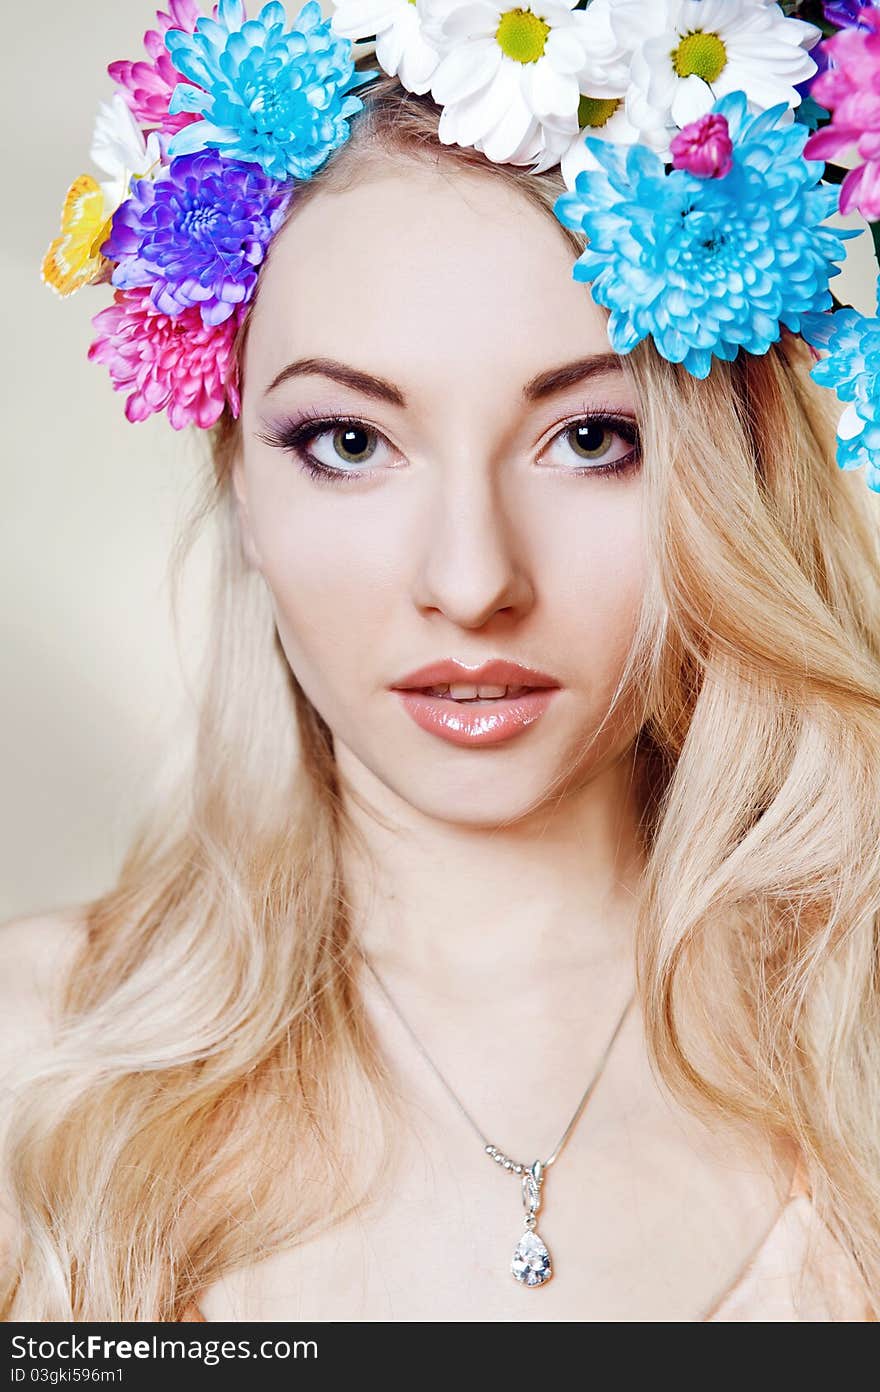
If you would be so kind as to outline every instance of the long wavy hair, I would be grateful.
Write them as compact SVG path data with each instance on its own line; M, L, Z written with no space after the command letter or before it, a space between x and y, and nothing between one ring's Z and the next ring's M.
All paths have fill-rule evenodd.
M836 403L809 378L810 351L787 332L766 355L716 363L704 381L661 359L647 342L622 360L639 396L649 580L635 638L613 702L635 701L645 867L636 928L637 992L652 1068L685 1107L797 1146L820 1214L861 1270L871 1307L880 1308L880 986L880 531L876 506L861 477L835 465ZM268 588L244 557L230 476L241 425L227 416L213 429L203 488L170 558L175 621L182 575L197 537L214 527L215 576L194 736L173 783L160 780L113 887L83 907L83 936L67 976L52 1043L17 1072L5 1163L17 1224L0 1283L0 1316L26 1321L175 1320L197 1293L227 1273L305 1240L359 1209L393 1163L396 1097L357 988L356 955L341 865L356 839L338 787L332 733L291 673L275 630ZM538 176L438 140L438 107L384 75L366 88L348 140L294 196L290 218L311 198L352 184L392 161L418 160L504 182L548 216L578 255L584 242L556 221L551 206L564 187L558 168ZM349 1120L353 1104L370 1119L365 1153L382 1156L373 1170L353 1161Z

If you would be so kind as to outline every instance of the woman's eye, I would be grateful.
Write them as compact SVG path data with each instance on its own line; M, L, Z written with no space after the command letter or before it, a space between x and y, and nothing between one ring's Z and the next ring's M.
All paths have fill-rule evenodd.
M557 434L551 442L548 452L557 463L573 472L620 473L634 466L638 458L638 434L635 422L627 419L615 420L597 417L584 419L570 424Z
M264 443L294 455L304 470L318 481L346 483L364 478L380 465L391 448L379 431L356 419L308 416L300 420L269 426L256 434Z
M351 468L358 469L364 466L372 466L377 452L381 455L381 438L376 431L361 423L346 423L313 435L310 440L308 453L317 462L328 468Z

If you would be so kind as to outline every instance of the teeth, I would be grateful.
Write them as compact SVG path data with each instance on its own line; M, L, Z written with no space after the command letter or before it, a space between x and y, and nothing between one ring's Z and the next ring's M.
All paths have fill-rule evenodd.
M427 688L427 694L438 696L445 696L452 699L464 701L480 699L497 699L515 697L531 689L525 686L475 685L460 683L454 683Z
M448 693L451 698L459 700L500 698L504 696L507 690L507 686L481 686L462 683L449 684Z

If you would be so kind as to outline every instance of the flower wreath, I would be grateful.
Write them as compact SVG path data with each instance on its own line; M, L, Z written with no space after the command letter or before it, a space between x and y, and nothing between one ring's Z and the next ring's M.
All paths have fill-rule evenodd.
M97 314L89 358L106 363L132 422L164 409L173 427L213 425L225 409L241 412L233 343L270 245L297 190L349 136L349 122L364 106L355 90L385 71L412 93L429 93L441 109L438 138L538 172L559 165L566 187L553 206L558 220L588 238L572 272L609 311L608 340L623 355L649 335L662 356L705 378L714 359L766 353L785 328L804 337L818 359L811 373L847 403L838 430L838 464L845 470L865 465L867 485L880 493L880 320L839 305L828 288L854 232L826 225L833 212L861 211L880 249L880 0L805 0L526 0L507 10L496 0L342 0L326 20L316 0L308 0L291 25L277 0L248 20L242 0L219 0L209 18L193 0L170 0L144 38L147 59L110 63L116 93L99 108L90 155L107 180L80 175L66 194L61 231L42 260L43 280L63 296L88 283L111 281L114 303ZM353 43L371 43L379 69L355 72ZM849 172L831 161L854 149L857 159Z

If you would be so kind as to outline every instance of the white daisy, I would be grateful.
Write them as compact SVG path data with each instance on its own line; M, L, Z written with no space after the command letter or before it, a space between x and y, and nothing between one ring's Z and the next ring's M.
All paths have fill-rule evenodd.
M807 51L822 35L816 26L786 16L774 0L635 0L613 0L610 17L616 38L632 50L632 82L652 108L670 115L679 128L703 115L718 97L737 89L745 90L751 109L757 112L784 101L791 108L802 100L795 87L816 73L818 67Z
M494 162L525 163L550 153L564 130L570 138L577 128L577 111L582 89L615 95L620 91L622 51L604 27L604 3L585 11L572 9L577 0L534 0L506 9L500 0L415 0L424 17L425 32L442 54L430 86L433 99L443 108L438 129L441 143L476 147Z
M598 85L594 82L595 89L614 94L624 93L630 84L631 77L630 73L632 54L630 45L620 41L612 21L612 16L615 0L588 0L590 31L590 52L594 78L601 72L601 80Z
M639 92L631 88L625 97L605 98L585 95L581 97L578 113L579 128L575 136L569 140L560 160L561 172L568 188L574 190L577 174L582 170L593 170L599 167L599 162L586 146L585 139L591 136L621 145L646 144L665 159L670 157L669 143L675 132L675 128L667 124L657 112L649 108Z
M146 140L137 121L121 94L117 91L109 102L101 102L95 123L90 153L90 157L97 167L111 177L100 184L103 193L105 214L109 218L130 195L129 184L131 177L163 177L168 168L161 164L162 154L158 133L153 131Z
M418 94L427 92L439 58L436 48L426 40L423 32L422 15L414 0L339 0L330 17L331 30L339 37L357 41L376 36L375 55L379 65L389 75L396 76L406 89Z
M562 153L566 150L576 128L576 117L570 117L558 125L545 120L539 123L535 121L530 128L530 132L505 163L528 166L534 174L550 168L559 163ZM474 142L474 149L486 154L483 140L479 139Z

